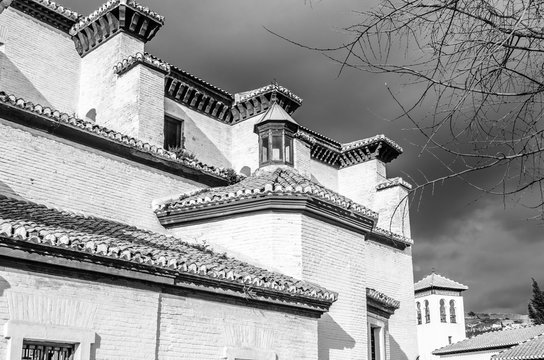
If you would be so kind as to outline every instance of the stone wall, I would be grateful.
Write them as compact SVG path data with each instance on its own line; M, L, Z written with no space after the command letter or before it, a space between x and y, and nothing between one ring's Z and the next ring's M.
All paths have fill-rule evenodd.
M44 326L48 328L71 328L90 331L96 334L95 343L91 350L91 359L100 360L158 360L188 359L211 360L221 359L226 349L248 348L267 353L276 353L279 359L315 360L316 356L317 318L292 310L287 312L272 305L258 308L249 305L247 301L184 290L163 292L159 287L130 280L125 281L105 276L72 274L71 278L47 270L47 275L40 271L11 268L0 265L0 330L8 320L19 320ZM6 358L7 341L2 334L0 338L0 358Z
M157 231L164 232L164 228L158 222L152 209L151 202L155 199L193 190L204 186L198 183L106 153L70 142L42 132L19 126L0 119L0 193L21 198L51 206L79 211Z
M80 58L75 49L74 43L68 35L12 8L8 8L0 14L0 24L7 33L7 39L4 46L4 53L0 52L0 90L42 105L51 107L70 114L77 112L77 103L79 92L79 80Z

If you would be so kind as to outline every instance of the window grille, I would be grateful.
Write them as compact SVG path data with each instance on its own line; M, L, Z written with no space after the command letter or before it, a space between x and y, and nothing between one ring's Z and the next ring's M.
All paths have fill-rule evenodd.
M456 315L455 302L456 301L452 300L450 302L450 322L452 323L456 323Z
M447 322L446 318L446 314L445 303L444 299L441 299L440 302L440 318L442 323L446 323Z
M164 148L168 150L178 148L184 148L183 139L183 122L169 117L165 117L164 124Z
M73 360L74 346L69 344L40 343L36 342L32 342L24 341L22 349L22 360Z
M420 302L417 302L417 322L419 326L420 324L421 326L422 322L421 305Z
M430 323L430 314L429 303L426 299L425 302L425 321L426 323Z

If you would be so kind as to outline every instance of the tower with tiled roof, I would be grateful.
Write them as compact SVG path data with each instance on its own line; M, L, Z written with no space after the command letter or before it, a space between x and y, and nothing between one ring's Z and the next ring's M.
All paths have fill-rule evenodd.
M427 360L439 358L432 354L433 351L444 346L458 342L466 338L464 311L464 305L462 293L468 289L468 287L439 274L434 271L414 284L416 303L416 313L419 355L421 360Z

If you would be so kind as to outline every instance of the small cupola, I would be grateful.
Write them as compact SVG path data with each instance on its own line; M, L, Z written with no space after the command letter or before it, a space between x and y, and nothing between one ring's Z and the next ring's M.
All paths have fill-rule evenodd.
M255 124L254 132L258 134L259 140L259 167L270 165L285 165L294 166L294 154L293 143L294 135L297 131L299 126L296 122L277 102L277 95L274 91L271 98L271 103L269 108L260 121Z

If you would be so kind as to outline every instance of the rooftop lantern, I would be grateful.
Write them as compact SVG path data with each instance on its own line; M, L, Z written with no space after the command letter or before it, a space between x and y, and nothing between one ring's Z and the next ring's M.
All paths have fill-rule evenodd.
M271 105L260 121L255 126L254 132L259 135L259 167L270 165L285 165L294 166L294 161L293 138L299 126L289 114L278 104L276 91L271 94Z

